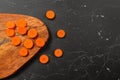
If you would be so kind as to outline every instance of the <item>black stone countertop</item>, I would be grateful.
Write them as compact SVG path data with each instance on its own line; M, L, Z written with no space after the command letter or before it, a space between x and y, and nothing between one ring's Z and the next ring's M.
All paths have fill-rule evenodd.
M17 72L13 75L8 78L4 79L5 80L120 80L120 0L0 0L0 12L11 13L24 14L36 17L40 19L45 23L46 23L49 29L50 33L50 38L46 46L33 58ZM43 53L47 53L50 58L50 62L46 65L42 65L39 61L39 56ZM53 9L56 13L56 17L53 21L46 19L45 14L45 12L49 9ZM53 56L53 52L55 48L59 48L63 49L64 53L63 57L61 58L56 58ZM66 31L67 35L64 39L58 39L56 36L56 31L59 29L63 29Z

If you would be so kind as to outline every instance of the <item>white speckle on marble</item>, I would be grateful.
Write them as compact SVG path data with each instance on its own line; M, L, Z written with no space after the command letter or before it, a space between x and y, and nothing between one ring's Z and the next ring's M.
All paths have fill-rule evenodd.
M97 19L99 16L100 15L96 15Z
M110 40L108 39L110 38L106 38L106 41Z
M107 67L106 69L107 71L111 72L110 68Z
M106 16L103 15L99 15L103 18Z
M98 33L98 37L99 35L102 40L103 38L103 37L101 33L102 33L102 31L101 29Z
M97 74L99 71L96 71Z
M77 15L78 14L74 11L73 10L73 15Z
M78 70L79 69L75 69L73 70L77 72Z
M101 39L103 39L103 36L101 36Z
M101 32L98 32L98 35L101 36Z
M104 18L106 16L102 15L96 15L97 19L99 17Z
M87 5L83 5L83 7L87 7Z

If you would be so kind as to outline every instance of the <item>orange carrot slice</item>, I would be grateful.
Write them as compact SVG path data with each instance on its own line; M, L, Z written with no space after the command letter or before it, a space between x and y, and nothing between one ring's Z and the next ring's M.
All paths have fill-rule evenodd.
M25 27L18 27L18 33L23 35L27 33L27 28Z
M13 28L11 29L15 28L15 23L13 21L9 21L6 23L6 27L10 29Z
M35 38L36 37L38 33L37 34L37 30L33 29L30 29L28 32L28 36L31 38Z
M52 10L48 10L46 13L46 17L49 19L54 19L55 17L55 12Z
M37 38L35 42L36 46L41 47L43 47L45 44L45 40L41 38Z
M21 48L19 51L19 55L24 57L28 55L28 50L25 48Z
M45 64L49 62L49 58L46 54L42 54L39 59L40 63Z
M14 46L20 45L21 41L21 38L17 36L16 36L12 38L12 45L16 45Z
M62 57L63 53L62 49L56 49L54 52L54 56L58 58L61 57Z
M33 41L30 39L26 39L24 42L24 46L27 48L29 48L29 49L33 47Z
M15 35L15 30L13 29L7 29L6 31L6 35L9 37L11 37Z
M27 25L27 21L26 23L25 19L20 19L16 22L16 26L19 27L26 27Z
M57 37L60 38L64 38L66 34L64 30L61 29L57 31Z

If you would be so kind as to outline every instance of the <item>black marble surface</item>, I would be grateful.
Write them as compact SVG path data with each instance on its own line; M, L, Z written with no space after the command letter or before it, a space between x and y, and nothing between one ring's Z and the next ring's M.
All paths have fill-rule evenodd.
M0 12L15 13L20 14L24 14L32 16L39 18L46 23L49 29L50 33L50 38L46 46L33 58L17 72L13 75L8 78L4 79L5 80L120 80L120 0L0 0ZM56 12L56 16L55 20L51 21L47 19L46 20L45 13L47 9L52 9ZM39 61L39 56L43 53L44 53L48 54L50 58L50 62L46 65L42 65ZM64 53L63 57L61 58L55 58L53 55L53 50L57 48L59 48L63 49ZM56 31L59 29L63 29L65 30L67 34L66 38L62 39L58 39L56 36Z

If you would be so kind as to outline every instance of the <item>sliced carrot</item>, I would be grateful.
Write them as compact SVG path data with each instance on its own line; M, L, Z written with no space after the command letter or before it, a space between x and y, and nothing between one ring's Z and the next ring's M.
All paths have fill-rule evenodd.
M17 36L16 36L12 38L12 45L16 45L14 46L20 45L21 41L21 38Z
M28 50L25 48L21 48L19 51L19 55L24 57L28 55Z
M18 27L18 33L23 35L27 33L27 28L25 27Z
M31 38L35 38L36 37L38 33L37 34L37 30L33 29L30 29L28 32L28 36Z
M54 19L55 17L55 12L52 10L48 10L46 13L46 17L49 19Z
M9 21L6 23L6 27L12 29L10 28L15 28L15 23L13 21Z
M29 48L29 49L33 47L33 41L30 39L26 39L24 42L24 46L27 48Z
M64 54L63 53L62 49L56 49L54 52L54 56L59 58L60 57Z
M16 22L16 26L19 27L26 27L27 25L27 21L26 23L25 19L20 19Z
M39 59L40 63L45 64L49 62L49 58L46 54L42 54Z
M43 47L45 44L45 40L41 38L37 38L35 42L36 46L41 47Z
M6 31L6 35L9 37L11 37L15 35L15 30L13 29L7 29Z
M66 34L64 30L61 29L57 31L57 37L60 38L64 38Z

